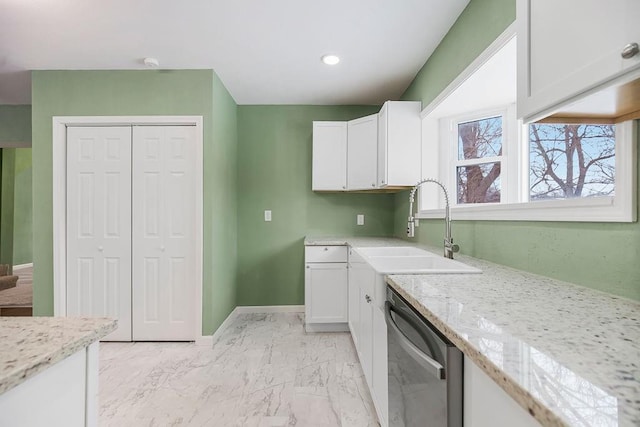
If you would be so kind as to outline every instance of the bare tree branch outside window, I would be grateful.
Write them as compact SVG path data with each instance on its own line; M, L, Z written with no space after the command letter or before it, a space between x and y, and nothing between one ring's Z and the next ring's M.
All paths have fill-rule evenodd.
M530 152L530 200L604 196L615 194L615 125L575 124L531 124L529 128Z
M470 160L477 159L477 162L467 162L463 165L457 167L457 175L458 203L483 203L500 202L500 194L501 190L500 183L501 161L486 162L485 158L493 158L502 156L502 136L503 132L502 117L495 117L462 123L458 124L458 160Z

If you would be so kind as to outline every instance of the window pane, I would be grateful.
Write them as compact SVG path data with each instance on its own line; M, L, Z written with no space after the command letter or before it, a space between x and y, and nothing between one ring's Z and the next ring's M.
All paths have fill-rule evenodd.
M467 122L458 124L458 158L459 160L498 156L502 155L502 116Z
M615 184L615 125L575 124L531 124L529 128L530 154L530 200L601 196L614 194Z
M458 204L477 203L500 203L500 178L501 162L495 162L457 167L457 172Z

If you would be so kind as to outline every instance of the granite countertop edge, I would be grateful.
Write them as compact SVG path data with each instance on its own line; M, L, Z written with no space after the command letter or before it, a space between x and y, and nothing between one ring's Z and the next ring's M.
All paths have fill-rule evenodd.
M511 378L505 371L495 365L491 360L459 334L445 322L418 301L398 284L394 280L392 276L386 276L386 282L404 298L457 347L478 366L511 397L515 400L531 415L544 426L551 427L566 427L567 425L555 412L539 401L528 391Z
M96 327L92 330L81 334L77 337L70 338L53 350L45 352L29 360L29 363L21 364L0 377L0 395L12 389L57 363L80 350L87 347L92 343L107 335L117 328L117 320L104 318L98 319L92 318L88 319L93 323L98 323ZM29 322L30 319L39 319L37 318L24 318L25 322Z

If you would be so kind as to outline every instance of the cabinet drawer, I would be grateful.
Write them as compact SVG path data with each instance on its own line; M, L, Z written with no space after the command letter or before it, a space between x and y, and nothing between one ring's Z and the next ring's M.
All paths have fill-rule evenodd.
M305 246L305 263L326 263L347 262L347 246Z

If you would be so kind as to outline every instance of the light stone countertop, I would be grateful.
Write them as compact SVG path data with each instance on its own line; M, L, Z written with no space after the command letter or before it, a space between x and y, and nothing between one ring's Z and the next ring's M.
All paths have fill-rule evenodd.
M484 270L479 274L389 275L386 281L521 405L544 426L640 426L640 303L577 285L517 270L469 257L456 254L455 259ZM403 240L371 238L369 243L367 238L341 238L350 246L403 246L412 244ZM415 245L439 254L440 248ZM312 238L311 244L322 245L322 238ZM338 238L329 238L330 242L339 242Z
M117 324L116 320L103 318L32 317L0 317L0 395L21 383L103 337L115 329Z
M397 238L381 237L355 237L333 236L324 237L306 236L304 241L304 245L309 246L325 246L348 245L352 247L358 247L403 246L417 246L409 242ZM433 247L428 249L433 250Z

